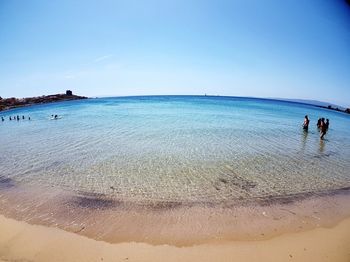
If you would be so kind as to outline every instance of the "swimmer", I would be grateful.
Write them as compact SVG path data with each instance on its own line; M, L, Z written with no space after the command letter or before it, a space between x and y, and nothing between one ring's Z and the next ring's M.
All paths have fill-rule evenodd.
M308 131L308 128L310 121L307 115L305 115L303 126L303 129L306 131Z
M326 119L325 126L326 126L326 130L328 130L329 126L329 119Z
M321 120L323 119L319 118L317 122L317 128L320 128L321 124Z
M324 118L321 119L320 134L320 139L323 140L325 135L326 135L327 130L325 120L324 122Z

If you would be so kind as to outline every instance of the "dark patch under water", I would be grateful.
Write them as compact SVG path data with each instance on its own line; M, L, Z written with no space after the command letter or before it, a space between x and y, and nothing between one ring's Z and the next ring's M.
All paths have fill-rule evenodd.
M256 203L262 206L268 206L272 205L279 204L285 205L293 203L297 201L303 200L309 197L313 196L313 193L305 193L301 194L290 195L280 196L269 196L253 199L257 202Z
M68 203L81 208L102 209L107 209L115 207L120 205L121 202L118 201L113 199L106 198L105 195L101 194L95 194L87 193L85 194L76 196Z
M254 200L257 203L262 206L266 206L270 205L279 204L285 205L289 204L309 198L313 197L332 196L344 194L350 194L350 187L345 187L337 189L317 192L307 192L295 194L291 194L282 196L269 196L258 198L254 198Z
M14 181L10 178L3 176L0 175L0 190L2 189L6 189L11 188L15 186Z
M90 193L80 192L79 195L72 197L67 203L69 206L87 209L102 210L116 208L125 208L129 209L138 208L142 208L155 211L165 211L172 210L177 208L199 206L211 207L220 206L226 208L232 208L236 206L256 204L263 206L267 206L279 204L282 205L286 205L309 198L316 197L337 195L340 194L350 194L350 187L345 187L334 190L330 190L318 192L307 192L295 194L290 194L282 196L269 196L247 199L242 198L238 199L232 199L229 201L222 202L200 201L191 202L175 201L156 201L150 202L146 201L136 202L131 201L129 202L121 201L116 199L110 198L103 194ZM12 187L11 181L0 176L0 190L2 184L9 183ZM224 185L230 182L230 181L225 182L221 181Z
M164 210L169 210L177 208L183 206L183 204L182 202L174 201L157 201L159 202L154 202L147 205L147 207L153 210L159 211Z
M257 186L258 185L254 182L236 175L237 174L222 174L222 175L217 181L214 185L214 186L216 190L220 190L221 188L221 186L225 186L229 185L237 187L246 191L249 191Z

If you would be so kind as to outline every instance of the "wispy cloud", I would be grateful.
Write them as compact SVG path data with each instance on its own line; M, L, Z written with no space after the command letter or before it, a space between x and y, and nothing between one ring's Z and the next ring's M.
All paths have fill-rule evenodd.
M94 64L95 63L105 60L109 59L114 56L110 54L109 55L105 55L100 57L98 57L94 60Z

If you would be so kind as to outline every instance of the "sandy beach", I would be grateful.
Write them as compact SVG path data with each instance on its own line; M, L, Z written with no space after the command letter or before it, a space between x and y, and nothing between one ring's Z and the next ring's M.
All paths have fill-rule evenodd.
M90 239L86 237L55 228L29 224L0 216L0 261L123 261L319 261L346 262L350 261L350 218L344 220L332 228L317 228L309 231L285 234L271 239L256 241L238 241L210 243L185 247L178 247L167 245L152 245L134 242L115 244Z

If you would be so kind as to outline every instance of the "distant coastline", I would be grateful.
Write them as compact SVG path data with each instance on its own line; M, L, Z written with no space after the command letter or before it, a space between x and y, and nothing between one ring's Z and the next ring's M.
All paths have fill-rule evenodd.
M350 108L347 108L333 104L328 103L314 100L296 99L277 98L272 98L272 99L280 101L290 102L295 103L309 105L321 108L342 112L350 114Z
M344 110L337 108L339 107L334 107L330 105L328 106L322 106L314 105L317 107L323 108L325 109L332 110L340 112L344 112L345 113L350 114L350 108L344 109Z
M1 98L0 96L0 111L2 111L20 107L28 106L38 104L50 103L55 102L73 100L87 99L87 97L83 96L74 95L71 90L67 90L65 94L60 94L46 95L34 97L22 98Z
M22 98L17 98L13 97L9 98L2 98L0 95L0 111L3 111L15 108L28 106L38 104L50 103L54 102L85 99L89 97L74 95L71 90L67 90L65 94L60 94L46 95L34 97ZM322 108L339 112L350 114L350 108L346 108L332 104L329 104L325 102L316 101L310 100L296 99L274 98L265 98L249 97L233 96L239 98L247 98L258 99L271 100L285 102L301 104L318 107L318 108ZM204 96L212 97L212 95L205 94ZM222 97L232 97L230 96L219 96Z

